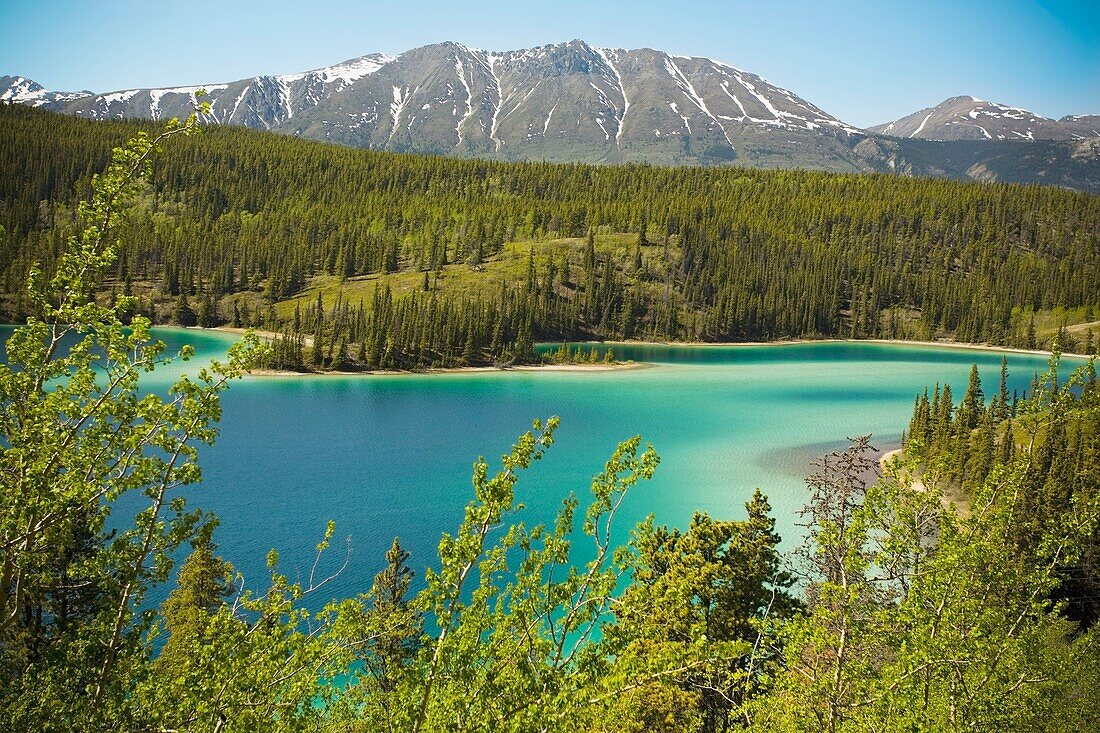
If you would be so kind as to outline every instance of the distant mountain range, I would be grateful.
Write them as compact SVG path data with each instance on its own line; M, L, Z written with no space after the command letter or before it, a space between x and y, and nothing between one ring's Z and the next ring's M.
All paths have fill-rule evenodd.
M849 172L876 171L982 180L1033 181L1100 191L1100 116L1067 117L1056 122L1017 108L960 97L864 132L753 73L708 58L680 56L650 49L606 49L575 41L509 52L488 52L452 42L423 46L398 55L372 54L309 72L163 89L133 89L107 93L50 91L22 76L0 76L0 100L27 104L92 119L139 118L165 119L188 114L195 90L207 89L211 122L239 125L357 147L493 159L610 162L642 161L670 165L740 165L760 167L809 168Z
M892 122L867 128L872 132L899 137L939 140L1015 140L1021 141L1086 139L1100 137L1100 115L1075 115L1056 120L1043 117L1024 109L986 101L970 96L961 96L947 99L935 107L922 110Z

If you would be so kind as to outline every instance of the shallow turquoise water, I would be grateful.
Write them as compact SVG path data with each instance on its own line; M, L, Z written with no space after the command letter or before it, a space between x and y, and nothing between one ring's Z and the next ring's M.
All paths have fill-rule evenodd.
M844 445L846 437L870 432L879 448L894 447L908 422L914 397L925 385L949 381L958 398L965 388L970 365L977 362L988 393L997 387L1000 352L888 344L838 342L759 346L656 347L615 345L616 356L659 364L653 368L598 372L498 372L387 376L249 377L233 385L225 397L220 441L200 453L205 482L191 491L191 502L218 513L222 523L218 535L222 554L244 572L250 586L262 587L265 553L274 546L282 553L284 569L308 572L312 549L330 518L337 522L337 537L352 537L352 562L324 596L345 596L367 590L395 533L412 553L414 568L431 562L441 532L454 529L471 494L470 468L478 454L496 460L535 417L561 416L556 445L520 481L518 492L527 521L548 521L570 489L585 499L591 478L622 439L640 433L663 458L655 480L637 486L625 502L619 521L619 538L650 512L661 522L684 526L696 509L738 519L755 486L768 493L788 547L798 540L797 511L807 497L802 481L814 457ZM184 338L204 356L222 351L233 338L219 333L162 329L157 333L174 347ZM1022 391L1047 362L1040 356L1009 354L1011 386ZM334 543L333 562L342 561L342 549ZM158 375L154 388L164 388L168 375Z

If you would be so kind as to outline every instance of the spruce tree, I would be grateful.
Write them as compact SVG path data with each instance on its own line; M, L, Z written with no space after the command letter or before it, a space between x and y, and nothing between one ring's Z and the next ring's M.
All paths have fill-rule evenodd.
M981 387L980 376L976 364L973 364L970 371L968 385L958 409L956 428L960 435L965 435L976 426L980 420L985 408L984 401L984 394Z
M173 310L173 320L181 326L195 326L197 322L197 318L188 301L186 293L181 293L177 299L176 304Z

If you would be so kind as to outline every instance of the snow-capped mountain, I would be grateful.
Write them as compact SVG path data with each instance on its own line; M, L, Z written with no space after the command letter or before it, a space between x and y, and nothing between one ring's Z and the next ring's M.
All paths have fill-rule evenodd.
M211 104L210 121L266 129L271 129L292 118L297 111L313 107L320 101L338 93L364 76L374 72L393 58L382 54L373 54L328 67L301 73L278 76L259 76L236 81L156 89L127 90L103 94L90 94L45 105L50 108L92 119L125 118L150 118L159 120L186 116L192 111L196 92L204 88L207 93L203 100Z
M890 136L936 140L1071 140L1100 135L1100 119L1096 116L1069 116L1055 121L1024 109L986 101L970 96L961 96L948 99L934 107L924 109L895 121L871 127L870 131Z
M158 89L133 89L106 93L49 91L24 77L0 77L0 99L94 119L147 118L162 120L191 113L195 91L205 87L211 107L208 120L364 148L512 160L611 162L641 161L671 165L721 165L818 169L847 172L878 171L985 180L1036 181L1100 191L1100 116L1072 116L1056 121L1016 108L961 96L886 125L862 131L755 74L709 58L676 55L647 48L633 50L601 48L578 40L516 51L492 52L449 42L415 48L398 55L372 54L312 71Z
M415 48L396 57L374 54L310 72L177 87L56 96L30 81L5 82L0 91L7 98L89 118L166 118L188 114L194 92L205 87L213 120L369 148L495 157L599 160L724 161L759 148L775 147L779 137L793 145L817 139L844 139L862 132L808 102L754 74L711 59L673 55L650 49L629 50L596 48L581 40L516 51L490 52L451 42Z
M30 105L35 107L55 103L61 103L88 96L93 93L89 91L75 92L52 92L45 89L38 83L20 76L0 76L0 102L12 102Z
M753 74L708 59L680 57L653 50L600 49L578 41L495 54L450 42L408 51L341 93L319 102L282 128L290 133L362 147L497 157L601 160L648 159L690 151L696 156L733 157L738 147L734 140L747 129L851 135L860 132L811 104Z

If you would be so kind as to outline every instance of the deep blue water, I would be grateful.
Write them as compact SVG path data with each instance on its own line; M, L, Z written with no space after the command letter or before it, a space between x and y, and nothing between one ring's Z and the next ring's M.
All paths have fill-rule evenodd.
M338 524L331 563L343 562L343 538L351 536L352 562L326 590L325 598L367 591L395 534L412 553L416 569L432 562L441 531L453 531L471 494L470 470L475 457L483 454L494 464L535 417L561 416L556 445L519 481L518 497L527 507L520 516L530 522L549 521L569 490L585 499L591 478L622 439L640 433L663 458L655 480L638 485L626 500L618 524L619 539L650 512L662 523L685 525L695 510L738 519L755 486L767 492L788 546L797 540L796 512L807 497L802 481L815 456L845 445L846 437L870 432L879 448L894 447L909 419L914 397L926 384L950 382L957 398L964 392L970 365L977 362L988 394L997 388L1000 352L875 343L827 342L768 346L614 346L617 357L657 364L647 369L588 372L523 371L381 376L251 376L233 384L223 400L224 412L218 444L200 452L205 482L188 490L189 501L221 516L218 538L222 554L244 573L250 587L263 587L265 554L273 547L281 552L284 570L309 571L313 550L330 518ZM218 333L162 328L157 333L175 348L185 339L204 356L221 353L233 337ZM1046 369L1043 356L1008 354L1012 389L1026 390L1034 372ZM172 375L195 368L194 362L156 374L149 388L164 389Z

